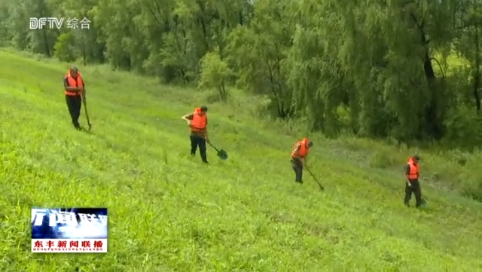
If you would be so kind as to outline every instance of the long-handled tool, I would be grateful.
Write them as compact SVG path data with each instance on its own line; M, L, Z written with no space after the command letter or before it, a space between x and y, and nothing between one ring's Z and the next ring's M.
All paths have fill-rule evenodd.
M421 207L426 207L427 205L427 201L430 199L426 199L428 198L424 195L423 194L422 199Z
M324 191L325 190L324 188L318 180L314 175L309 169L306 169L311 176L314 180L319 186L320 190Z
M82 96L82 100L83 104L86 117L88 126L89 127L88 130L90 131L92 126L90 122L90 119L88 114L87 105L86 97L83 93Z
M209 142L208 143L211 147L217 151L217 155L220 159L225 160L229 159L228 158L228 155L226 151L222 149L218 149L213 145Z

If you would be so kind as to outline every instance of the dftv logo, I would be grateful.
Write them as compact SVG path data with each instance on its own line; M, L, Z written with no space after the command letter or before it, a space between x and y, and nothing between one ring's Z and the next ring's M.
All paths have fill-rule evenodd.
M49 29L53 29L54 28L59 29L63 26L64 18L49 17L42 17L38 18L34 17L30 17L29 22L29 26L31 30L34 29L43 29L47 24Z

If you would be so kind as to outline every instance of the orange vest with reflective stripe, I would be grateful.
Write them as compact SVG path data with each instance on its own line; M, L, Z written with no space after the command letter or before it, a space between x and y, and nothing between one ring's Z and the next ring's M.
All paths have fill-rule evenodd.
M73 78L69 72L66 76L65 78L66 78L68 83L68 87L84 87L83 80L79 72L77 74L77 78ZM65 89L65 94L69 96L74 96L82 94L82 91L77 92L73 92L66 90Z
M308 155L309 151L309 149L307 146L308 141L305 137L303 140L298 142L295 144L292 152L291 155L292 158L300 158L300 159L304 158ZM300 146L299 150L297 151L298 146Z
M408 162L409 168L410 166L409 174L407 176L408 179L418 179L419 177L419 164L415 164L411 157Z
M201 112L201 108L196 108L193 114L193 117L190 123L191 130L194 132L198 132L203 131L206 129L207 122L207 118L206 114Z

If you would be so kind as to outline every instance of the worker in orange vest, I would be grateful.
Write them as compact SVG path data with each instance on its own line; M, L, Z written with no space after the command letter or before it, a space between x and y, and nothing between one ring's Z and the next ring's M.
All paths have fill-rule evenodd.
M412 194L415 194L416 202L416 206L417 208L423 205L424 201L422 198L421 188L419 180L419 163L420 157L417 155L410 157L405 167L406 182L404 204L409 207L409 202L411 198Z
M71 117L72 123L76 129L81 130L81 127L78 120L80 116L81 111L82 99L82 95L85 95L85 84L82 77L78 71L77 67L71 67L64 79L64 85L66 102L68 107L69 112Z
M207 127L208 123L207 113L208 109L206 106L201 106L203 107L196 108L193 113L184 116L181 118L187 122L191 130L190 138L191 144L191 155L194 157L198 147L199 147L201 159L202 159L203 163L208 163L207 159L206 146L206 142L210 143L209 142L208 133Z
M295 173L295 182L301 184L303 183L302 178L303 172L303 168L306 167L306 158L309 152L311 147L313 146L313 142L307 139L308 138L303 138L302 140L296 143L295 144L293 150L291 154L291 159L292 167Z

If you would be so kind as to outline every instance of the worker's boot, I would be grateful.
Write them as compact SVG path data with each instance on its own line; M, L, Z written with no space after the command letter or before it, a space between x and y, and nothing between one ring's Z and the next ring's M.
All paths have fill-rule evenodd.
M73 122L73 125L76 130L81 130L82 129L81 125L77 122Z

